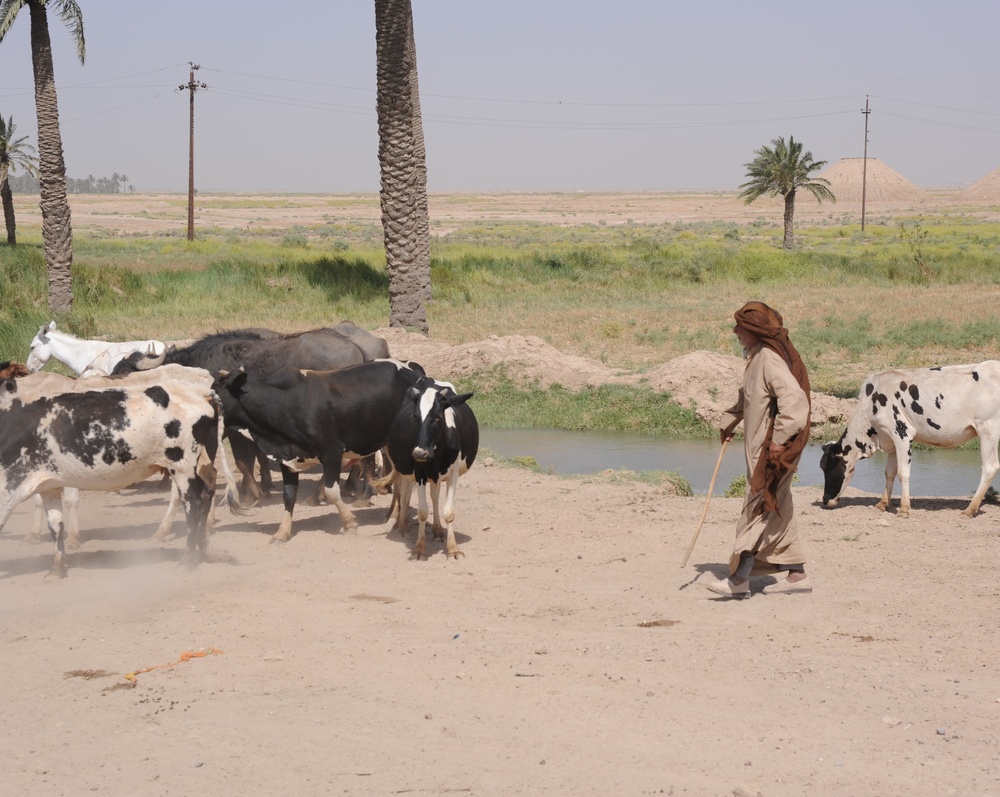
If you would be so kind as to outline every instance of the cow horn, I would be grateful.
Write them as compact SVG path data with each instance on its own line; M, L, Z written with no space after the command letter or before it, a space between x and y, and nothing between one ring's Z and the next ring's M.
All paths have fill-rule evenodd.
M165 349L161 354L157 356L145 354L132 360L137 370L142 371L151 370L162 365L167 353Z

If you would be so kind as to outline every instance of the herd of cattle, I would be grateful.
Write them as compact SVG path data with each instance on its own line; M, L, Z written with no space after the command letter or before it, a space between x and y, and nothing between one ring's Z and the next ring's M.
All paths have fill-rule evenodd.
M46 522L56 546L52 574L66 575L66 547L78 544L77 490L118 490L162 472L171 480L171 502L156 535L161 540L168 533L179 503L184 505L188 529L185 559L193 564L205 557L219 459L226 482L226 501L234 511L243 511L244 502L257 503L270 486L270 461L279 464L283 483L284 514L274 540L290 540L300 471L318 464L322 467L320 498L337 507L345 531L358 526L340 491L342 470L358 466L380 489L393 491L394 529L405 535L413 486L419 490L418 533L413 555L426 558L425 526L430 514L426 493L430 487L434 537L445 538L448 557L460 556L454 533L454 501L458 478L472 465L478 450L478 424L464 394L459 395L451 384L428 377L418 364L390 359L387 342L346 321L334 327L287 335L260 328L212 334L178 349L153 340L118 343L82 340L59 330L54 321L43 326L32 341L27 363L0 363L0 528L20 502L37 495L41 523ZM244 480L242 499L221 444L225 434ZM54 356L81 376L75 379L39 370ZM387 472L378 477L371 463L381 453L388 454ZM254 478L254 464L261 461L259 487ZM445 487L444 506L438 501L442 483Z
M282 477L284 512L273 540L290 540L300 472L318 464L323 472L317 499L336 506L345 531L356 529L357 522L341 491L341 473L349 468L360 485L393 492L391 530L406 536L412 488L418 489L418 532L412 556L426 559L427 491L430 487L434 538L444 539L447 557L461 556L454 534L454 504L458 478L471 467L478 451L479 427L468 401L472 394L458 394L453 385L430 378L418 364L391 359L386 341L346 321L333 327L286 335L260 328L220 332L175 349L153 340L116 343L83 340L58 330L54 321L43 326L32 341L26 364L0 363L0 529L20 502L36 496L35 538L46 523L56 545L52 573L66 575L66 548L79 545L78 490L117 490L162 472L171 479L171 503L154 537L165 540L180 504L184 505L188 529L185 559L193 563L204 558L215 500L218 458L226 483L224 500L234 512L259 502L271 486L270 462L278 463ZM856 408L841 438L823 446L824 506L834 508L860 460L879 450L887 451L886 486L877 508L887 509L897 474L901 484L900 517L910 511L909 472L914 442L949 448L979 437L982 462L981 482L964 513L974 517L1000 467L1000 361L977 364L881 372L865 379ZM79 374L76 379L40 370L53 357ZM244 486L240 492L221 445L227 436ZM260 462L260 485L253 477ZM383 456L382 474L374 463Z

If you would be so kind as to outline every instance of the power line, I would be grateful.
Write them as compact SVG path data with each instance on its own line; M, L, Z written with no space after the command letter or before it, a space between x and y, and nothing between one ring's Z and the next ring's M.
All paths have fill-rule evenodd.
M967 109L956 108L925 103L897 99L885 97L880 97L876 95L877 99L904 104L914 105L952 112L968 113L972 114L994 116L1000 116L1000 112L979 111Z

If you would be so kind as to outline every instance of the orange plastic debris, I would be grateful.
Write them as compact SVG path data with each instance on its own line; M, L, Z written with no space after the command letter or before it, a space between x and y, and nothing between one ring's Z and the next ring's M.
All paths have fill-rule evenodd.
M222 650L214 648L209 648L201 651L183 651L177 661L172 662L168 664L155 665L125 674L124 679L131 681L135 681L138 675L158 669L171 667L194 658L204 657L208 655L223 654Z

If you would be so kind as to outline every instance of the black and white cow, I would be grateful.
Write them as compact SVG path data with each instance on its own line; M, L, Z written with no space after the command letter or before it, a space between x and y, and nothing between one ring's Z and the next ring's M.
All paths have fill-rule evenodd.
M998 445L1000 441L1000 361L987 361L975 364L888 371L868 376L860 390L858 403L841 439L824 445L821 466L825 476L823 506L834 508L842 492L848 485L858 460L869 457L875 450L886 450L886 488L876 508L885 511L891 500L893 484L898 471L901 488L899 516L907 517L910 509L909 479L912 443L922 443L951 449L979 436L982 467L980 483L964 514L971 517L976 514L990 484L1000 468Z
M419 365L392 360L377 360L333 371L314 371L291 368L281 369L266 379L256 378L243 371L220 374L215 388L222 401L225 423L231 435L245 433L271 459L280 463L283 480L284 515L272 541L287 541L292 535L292 515L296 500L300 470L319 462L323 469L322 493L326 501L336 506L345 530L357 530L357 520L340 495L340 477L343 460L372 455L386 445L392 425L406 393L425 374Z
M410 496L415 483L418 491L418 535L413 551L414 558L426 558L425 526L429 515L426 491L429 483L434 515L432 531L435 539L443 539L447 530L446 555L450 558L461 556L454 535L455 499L459 477L467 472L472 465L478 452L479 430L475 415L467 403L474 393L457 394L452 385L425 378L408 390L402 407L395 420L389 440L389 454L398 477L394 481L394 509L397 513L394 528L404 537L407 529ZM442 481L445 486L445 497L442 516L439 494Z
M17 379L16 398L23 402L57 394L125 386L133 388L178 381L211 391L214 377L204 369L171 364L152 371L141 371L115 376L90 376L74 378L53 372L41 371L29 374L27 367L18 363L0 362L0 378L9 377ZM80 547L80 535L77 511L80 491L68 487L63 490L63 510L62 519L66 530L65 548L74 549ZM166 515L152 537L161 542L166 541L181 501L176 487L173 483ZM35 494L36 510L34 519L26 541L30 543L38 542L46 518L42 496ZM15 398L15 394L0 395L0 412ZM220 448L219 457L225 457L224 451ZM208 527L212 525L211 513Z
M59 394L22 402L18 397L15 379L0 380L0 393L7 407L0 415L0 527L4 524L18 503L40 492L56 549L51 574L66 575L65 533L59 508L59 492L66 487L88 490L115 491L166 470L176 485L187 516L188 528L186 560L194 564L206 551L206 522L215 490L215 456L221 444L221 405L211 390L179 382L132 388L125 387ZM230 498L236 489L234 477L223 460Z

